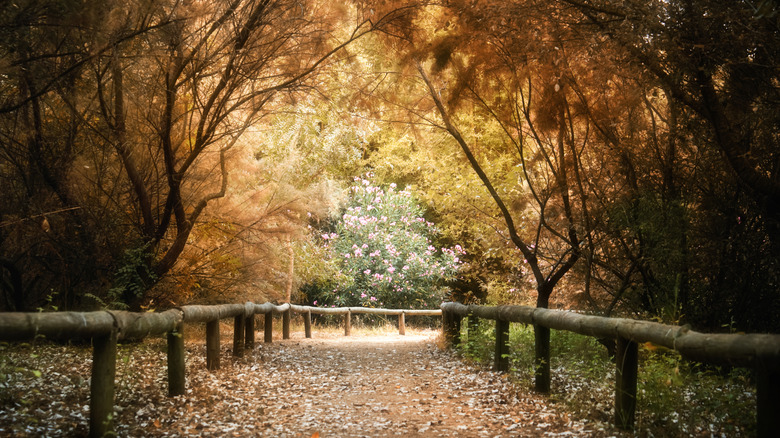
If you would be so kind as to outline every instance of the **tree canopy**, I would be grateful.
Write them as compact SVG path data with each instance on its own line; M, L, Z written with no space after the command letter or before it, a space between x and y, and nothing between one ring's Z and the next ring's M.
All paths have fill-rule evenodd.
M458 270L446 281L453 299L577 308L602 314L637 315L714 330L778 331L780 310L780 110L780 14L774 1L662 0L540 0L357 1L220 0L194 3L16 1L0 8L0 179L0 266L3 309L28 310L50 303L67 309L112 304L134 307L257 296L279 298L296 285L295 299L314 301L318 282L340 277L350 304L395 303L406 305L441 297L438 279L421 287L375 282L375 274L392 277L427 246L463 249ZM374 248L369 229L350 228L344 214L364 219L399 216L385 236L416 235L403 241L410 251L390 262L386 246ZM369 187L409 198L378 216L364 214L371 203L348 190L354 177L373 173ZM317 236L339 234L329 247L335 253L380 252L388 266L329 263ZM435 242L424 234L435 223Z

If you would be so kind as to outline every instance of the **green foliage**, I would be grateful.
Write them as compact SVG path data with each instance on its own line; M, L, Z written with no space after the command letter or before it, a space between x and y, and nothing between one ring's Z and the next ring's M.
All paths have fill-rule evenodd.
M688 286L687 282L688 270L691 263L688 258L687 235L689 226L688 211L678 202L669 202L652 193L644 193L636 198L623 202L617 202L611 206L609 223L615 228L614 233L630 233L635 236L643 254L642 263L644 273L641 284L633 289L633 295L628 298L636 302L636 307L643 310L667 323L679 323L683 311L687 308Z
M636 426L637 433L650 436L684 436L701 435L750 436L755 426L755 394L749 371L742 369L724 370L684 360L675 352L643 344L640 348ZM608 425L613 421L615 365L608 356L605 348L594 338L564 331L552 330L551 338L552 399L565 403L575 416L586 417ZM525 386L532 387L534 376L534 340L533 327L519 324L510 324L510 359L512 377ZM477 331L471 333L464 318L458 351L466 358L489 365L493 365L495 321L480 321Z
M107 307L124 308L130 307L144 296L147 290L155 281L155 276L150 267L153 255L150 252L150 244L144 244L133 248L126 250L120 266L116 271L113 286L108 292L107 296L109 300Z
M45 305L37 308L37 312L43 312L48 311L55 312L59 310L58 306L54 304L55 298L59 295L58 292L52 290L50 294L46 298Z
M679 435L690 435L704 427L706 432L717 435L736 436L742 435L750 436L755 424L755 395L749 372L744 369L735 369L728 371L687 361L681 358L676 352L663 350L649 350L645 349L640 360L638 390L638 398L643 405L642 415L638 417L638 425L643 428L663 430L679 430Z
M468 359L479 362L492 360L494 353L495 325L492 321L478 320L475 322L467 318L462 321L462 328L466 326L461 337L462 342L458 346L461 353Z
M269 128L263 133L255 152L255 158L278 164L271 176L272 179L279 176L279 167L286 168L289 173L296 176L292 184L299 189L318 183L326 177L342 180L358 172L362 164L363 152L367 144L367 139L373 128L365 123L346 123L340 119L339 112L325 105L301 101L294 109L295 113L280 115L274 118Z
M365 178L356 178L355 184L350 188L348 204L333 233L325 233L321 235L330 253L330 257L339 268L340 275L335 277L337 284L333 289L323 289L328 282L313 283L308 290L317 294L313 304L339 306L354 306L412 308L429 308L438 306L444 294L443 280L453 276L459 265L459 255L463 253L461 247L436 249L432 244L432 238L437 232L433 224L423 217L424 212L409 191L397 190L395 183L383 188L374 184L370 175Z
M434 219L439 230L438 241L443 246L462 245L467 252L462 256L457 281L464 283L465 288L452 287L456 300L466 302L485 302L486 295L489 301L501 304L527 304L525 291L533 289L530 276L521 254L497 231L505 228L501 216L478 177L463 158L462 153L439 130L431 130L414 137L402 131L385 132L375 135L382 147L370 157L370 163L376 174L385 180L404 181L421 201L430 208L426 216ZM470 113L459 118L462 125L479 132L467 134L471 140L482 145L476 153L480 158L486 172L496 177L507 189L501 192L512 208L522 220L520 224L521 232L529 222L524 210L527 208L526 192L518 182L522 180L508 158L496 152L500 147L500 135L494 123L478 114Z

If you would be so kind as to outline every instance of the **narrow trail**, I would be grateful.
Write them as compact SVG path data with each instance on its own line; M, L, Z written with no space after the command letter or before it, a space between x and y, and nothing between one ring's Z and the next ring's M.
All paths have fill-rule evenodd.
M344 437L474 437L607 436L613 433L590 423L570 419L563 409L524 387L511 384L504 375L465 364L455 354L436 347L436 331L374 335L360 334L349 336L314 331L314 339L304 339L302 333L293 333L292 339L259 344L240 358L231 358L229 340L223 335L220 370L210 372L205 370L205 345L193 339L187 342L187 395L167 398L164 340L158 339L140 345L120 346L117 364L116 430L119 437L175 436ZM6 366L16 367L0 402L0 436L85 436L88 413L90 349L45 345L20 349L4 349Z
M276 377L275 382L258 390L265 401L266 431L269 436L298 436L375 437L390 436L421 437L472 436L476 437L519 436L599 436L599 431L590 431L583 423L572 421L549 405L549 401L509 383L504 375L467 366L451 353L440 350L435 344L436 331L403 336L397 335L363 336L315 335L315 339L294 339L263 345L256 353L256 359L269 374Z

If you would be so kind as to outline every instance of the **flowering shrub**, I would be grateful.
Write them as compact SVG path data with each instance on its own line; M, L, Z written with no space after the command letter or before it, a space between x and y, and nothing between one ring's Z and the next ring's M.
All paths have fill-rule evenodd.
M417 204L409 191L397 189L395 183L384 189L373 184L370 174L363 178L356 178L355 183L350 189L348 205L336 228L336 232L321 235L341 269L344 278L348 279L333 290L323 291L318 304L322 305L400 308L423 308L438 307L444 292L442 281L454 276L460 263L459 256L464 253L460 246L438 249L432 245L431 239L437 232L434 224L424 219L422 208Z

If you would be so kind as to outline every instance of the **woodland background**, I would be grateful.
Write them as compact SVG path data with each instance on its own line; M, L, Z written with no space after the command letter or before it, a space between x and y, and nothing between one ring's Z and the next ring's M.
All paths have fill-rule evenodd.
M775 0L472 0L411 1L229 0L197 1L158 0L15 0L0 5L0 311L92 309L109 306L140 310L192 303L287 300L310 303L339 288L340 256L329 251L321 236L336 231L350 202L348 189L356 177L371 173L373 185L406 189L436 230L429 237L436 248L462 247L458 271L438 283L445 299L574 308L604 315L628 315L690 325L706 331L780 331L780 110L780 18Z

